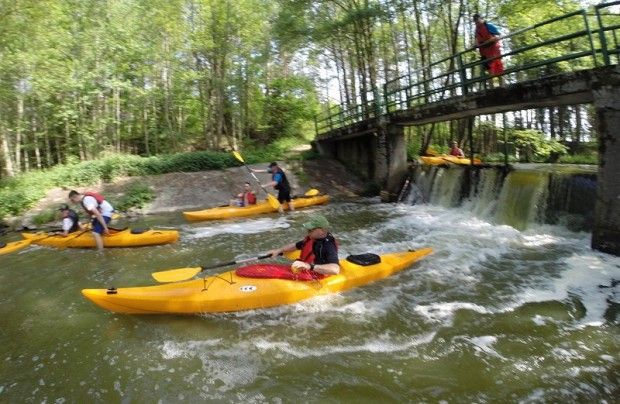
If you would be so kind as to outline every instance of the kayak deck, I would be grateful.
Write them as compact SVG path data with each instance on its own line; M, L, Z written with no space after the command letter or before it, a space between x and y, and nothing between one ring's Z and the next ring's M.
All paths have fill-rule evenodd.
M442 155L440 156L420 156L419 158L423 164L432 165L448 165L452 164L461 165L471 165L471 158L462 158L454 156L448 155ZM474 165L479 165L483 163L479 158L474 158Z
M341 270L339 274L312 281L300 281L281 279L248 278L237 276L234 270L201 279L153 286L111 289L85 289L81 291L85 297L104 309L119 313L134 314L187 314L229 312L264 308L294 303L316 296L342 291L381 279L406 268L433 251L429 248L419 250L393 253L382 255L380 263L367 266L362 266L340 259Z
M245 217L268 213L276 212L277 210L272 207L268 201L260 201L255 204L244 207L224 206L206 209L198 211L189 211L183 212L185 219L189 221L217 220L240 217ZM327 203L329 200L329 195L316 195L318 196L302 197L293 198L291 202L295 209L299 209L305 207ZM288 209L288 203L281 204L284 210Z
M110 235L103 235L103 241L104 247L109 248L134 247L158 245L173 243L177 241L179 237L178 231L174 230L162 230L152 229L137 233L132 233L131 229L118 230L114 229L110 229ZM59 235L54 235L42 238L40 233L21 233L25 240L30 240L34 244L42 245L60 248L93 248L97 246L91 231L79 231L75 233L71 233L66 237Z

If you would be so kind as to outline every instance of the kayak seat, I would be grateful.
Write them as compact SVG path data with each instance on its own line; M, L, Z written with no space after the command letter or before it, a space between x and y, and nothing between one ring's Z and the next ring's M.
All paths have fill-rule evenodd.
M327 275L320 274L313 271L304 270L297 273L292 272L289 265L277 264L255 264L238 268L235 272L236 275L241 277L256 278L283 279L303 281L311 281L324 278Z
M113 230L119 232L126 230L129 227L124 227L120 228L108 226L109 231L110 230Z
M132 228L130 232L132 234L142 234L149 230L146 229L138 228Z
M364 253L366 254L350 255L345 259L352 263L362 266L368 266L380 263L381 262L381 258L379 255L371 253Z
M3 242L0 242L0 248L2 248L6 247L7 244Z

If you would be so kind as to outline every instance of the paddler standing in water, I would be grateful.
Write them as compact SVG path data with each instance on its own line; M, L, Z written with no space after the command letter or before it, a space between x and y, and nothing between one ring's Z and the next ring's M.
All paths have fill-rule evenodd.
M277 198L280 204L287 202L290 211L294 211L294 207L291 202L291 198L290 194L291 188L288 180L283 170L279 167L277 162L271 162L267 170L257 170L253 169L252 172L266 172L272 174L272 181L266 184L261 185L264 187L269 186L273 186L274 189L278 190L278 194ZM281 205L278 209L280 213L283 213L283 209Z
M69 192L69 199L74 203L80 203L87 214L91 215L92 221L92 233L99 251L103 251L103 245L102 234L109 235L108 224L111 220L114 209L110 203L106 201L102 195L92 192L88 192L81 194L74 190Z
M297 272L301 270L313 271L322 275L335 275L339 273L340 269L338 257L338 248L336 240L328 230L330 226L328 221L323 215L315 215L302 225L307 231L307 235L303 240L289 244L269 252L272 257L276 257L281 253L289 252L301 249L300 258L292 263L291 268L293 272Z

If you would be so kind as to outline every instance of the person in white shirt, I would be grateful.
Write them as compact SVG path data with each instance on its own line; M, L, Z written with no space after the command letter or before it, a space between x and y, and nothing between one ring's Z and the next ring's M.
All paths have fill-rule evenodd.
M72 189L69 194L69 199L74 203L80 203L87 214L91 215L92 221L92 233L97 245L97 247L101 252L103 249L103 243L102 234L109 235L109 230L107 225L111 220L114 209L110 203L106 201L102 195L92 192L86 192L82 194Z
M62 231L55 233L66 237L69 233L73 233L81 228L78 215L74 210L70 209L68 205L64 204L58 209L61 213L62 217Z

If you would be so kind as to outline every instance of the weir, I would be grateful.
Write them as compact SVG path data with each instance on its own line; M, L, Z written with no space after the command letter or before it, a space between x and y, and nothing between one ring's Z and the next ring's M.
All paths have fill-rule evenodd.
M410 204L427 203L463 209L471 212L478 217L499 224L507 224L522 231L532 224L561 224L575 231L592 231L594 209L596 202L597 175L595 166L550 166L530 164L523 164L507 172L503 167L473 168L464 167L416 166L412 173L413 179L405 193L402 202Z

